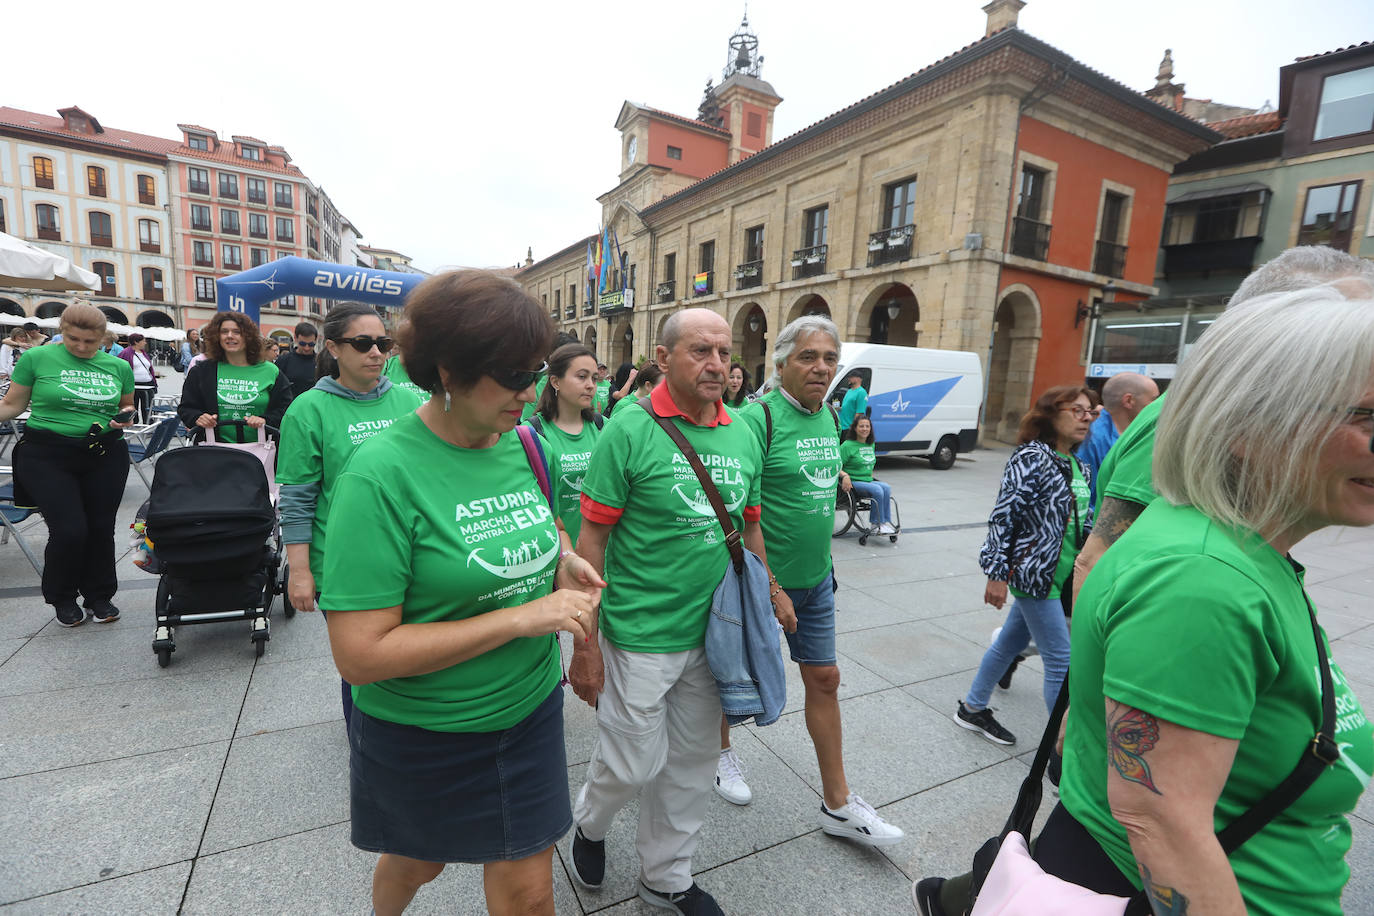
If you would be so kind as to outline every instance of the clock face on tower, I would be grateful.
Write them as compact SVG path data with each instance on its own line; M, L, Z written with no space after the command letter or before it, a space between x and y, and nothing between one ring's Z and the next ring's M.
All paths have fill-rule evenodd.
M632 163L636 160L637 146L637 137L631 136L628 143L627 150L627 161Z

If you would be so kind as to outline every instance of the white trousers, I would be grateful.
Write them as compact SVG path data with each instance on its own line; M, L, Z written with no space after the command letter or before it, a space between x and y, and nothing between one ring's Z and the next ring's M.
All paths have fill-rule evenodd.
M704 649L664 654L626 652L600 639L606 678L597 708L598 732L584 786L579 792L574 809L574 821L590 841L604 840L619 810L639 793L639 820L637 842L642 881L654 891L680 893L692 887L691 858L696 847L719 756L719 725L722 712L716 683L707 666Z

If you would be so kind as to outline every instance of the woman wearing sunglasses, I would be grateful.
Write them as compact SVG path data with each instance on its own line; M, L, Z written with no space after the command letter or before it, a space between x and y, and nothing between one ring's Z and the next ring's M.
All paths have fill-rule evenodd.
M216 428L221 421L244 420L251 429L230 427L216 436L232 442L247 442L256 440L256 430L265 426L277 428L291 399L290 382L274 363L263 360L263 343L257 324L241 313L223 311L216 314L207 325L202 336L206 359L193 365L187 374L178 411L182 423L200 439L206 429Z
M376 913L396 915L448 862L481 863L488 911L553 914L552 847L572 826L564 744L558 630L586 640L603 581L572 546L553 511L562 484L557 454L547 461L551 500L542 491L545 462L527 450L516 429L522 408L534 400L534 386L553 335L545 310L516 283L488 271L442 273L421 283L407 298L405 325L398 331L411 380L432 393L426 403L359 447L333 487L325 550L323 595L333 656L342 676L355 687L350 742L352 843L380 855L371 886Z
M392 343L374 307L352 302L337 305L326 317L323 328L324 347L317 358L319 381L292 400L283 419L276 480L281 484L280 514L289 567L287 598L298 611L314 612L321 583L326 529L334 486L346 463L359 445L420 406L420 398L382 376L382 367ZM351 688L345 683L343 689L344 718L347 725L352 709Z
M1000 632L984 656L966 698L959 702L953 721L999 745L1014 745L1016 738L993 717L989 702L994 686L1033 637L1039 648L1044 669L1044 702L1052 710L1069 664L1069 634L1061 595L1067 595L1073 562L1090 528L1089 473L1071 451L1087 437L1092 419L1092 405L1086 387L1060 386L1045 391L1021 420L1018 446L1007 462L979 561L988 578L984 601L1001 610L1010 592L1014 599Z

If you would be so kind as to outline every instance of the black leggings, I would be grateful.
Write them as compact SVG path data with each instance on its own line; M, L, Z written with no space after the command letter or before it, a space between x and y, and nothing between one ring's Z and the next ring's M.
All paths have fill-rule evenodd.
M143 423L149 422L155 389L151 387L142 387L136 386L134 392L134 407L137 416L138 422Z
M1130 898L1137 894L1137 889L1120 870L1083 825L1076 820L1060 803L1055 806L1035 843L1033 854L1034 859L1047 873L1102 894L1110 894Z
M42 514L49 532L42 583L43 601L53 605L83 596L88 604L109 601L117 591L114 532L115 517L121 502L130 466L127 445L118 433L95 440L79 440L31 428L13 452L15 483ZM98 448L86 447L89 441L97 442Z

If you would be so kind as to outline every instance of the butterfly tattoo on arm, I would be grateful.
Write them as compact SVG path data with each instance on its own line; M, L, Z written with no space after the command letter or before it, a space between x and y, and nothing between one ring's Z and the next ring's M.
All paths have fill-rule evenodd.
M1163 794L1154 783L1145 754L1156 746L1160 732L1158 719L1139 710L1120 704L1114 704L1114 711L1107 724L1107 746L1109 759L1113 767L1123 779L1143 786L1158 795Z

